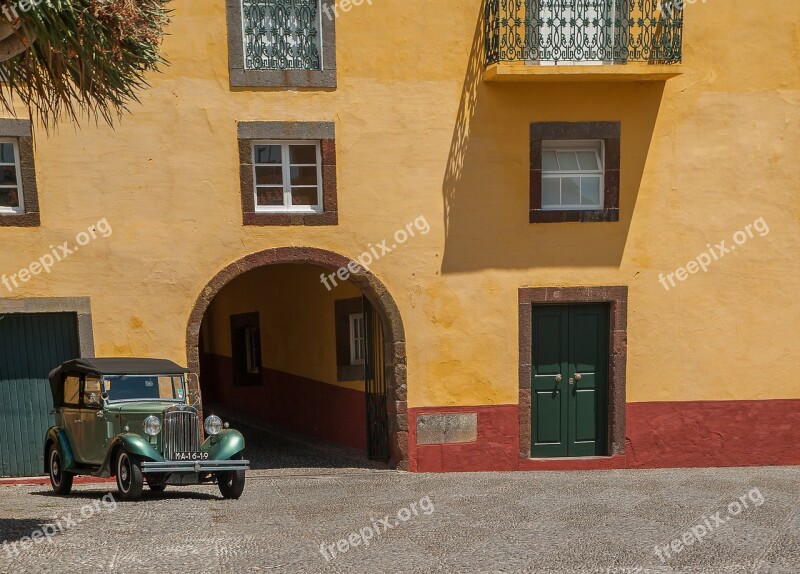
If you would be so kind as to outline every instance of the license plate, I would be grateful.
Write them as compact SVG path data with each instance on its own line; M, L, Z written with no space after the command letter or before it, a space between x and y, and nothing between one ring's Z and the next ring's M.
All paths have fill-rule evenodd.
M179 452L175 452L172 460L181 461L201 461L209 459L209 452L194 452L183 451Z

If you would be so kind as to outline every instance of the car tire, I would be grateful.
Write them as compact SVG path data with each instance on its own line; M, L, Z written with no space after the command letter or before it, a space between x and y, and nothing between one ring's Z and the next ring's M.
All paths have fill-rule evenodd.
M217 484L224 499L239 499L241 496L245 487L246 475L244 470L217 472ZM242 455L240 453L231 458L231 460L242 460Z
M134 501L139 499L142 495L144 484L144 480L140 465L138 458L130 454L126 450L121 450L118 454L115 467L116 469L116 479L119 495L122 500L129 501Z
M59 495L69 495L73 485L73 475L64 470L63 458L60 449L57 445L53 444L48 451L48 459L49 473L51 485L55 493Z

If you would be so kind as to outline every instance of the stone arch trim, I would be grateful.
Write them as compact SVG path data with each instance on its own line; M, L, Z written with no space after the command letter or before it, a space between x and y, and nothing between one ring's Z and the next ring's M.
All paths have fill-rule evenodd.
M389 422L389 437L391 464L397 469L408 470L407 370L405 330L397 304L383 283L368 270L362 268L356 273L350 273L349 280L358 287L379 312L385 336L385 376L387 384L387 406ZM275 264L312 264L334 271L346 267L351 260L337 253L317 248L303 247L284 247L269 249L248 255L228 265L213 277L198 296L190 315L186 332L187 361L188 367L192 373L199 373L199 338L202 321L214 297L233 279L255 269ZM194 381L199 392L199 381Z

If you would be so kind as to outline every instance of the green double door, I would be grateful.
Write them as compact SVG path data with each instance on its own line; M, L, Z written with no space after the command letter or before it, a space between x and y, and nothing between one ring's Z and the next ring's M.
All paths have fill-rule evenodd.
M567 306L542 306L533 308L531 401L532 415L532 457L558 457L597 456L606 455L608 382L608 305L571 305Z

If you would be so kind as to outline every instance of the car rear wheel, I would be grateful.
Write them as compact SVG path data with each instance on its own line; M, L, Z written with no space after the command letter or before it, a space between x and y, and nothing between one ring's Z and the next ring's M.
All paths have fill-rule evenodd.
M66 495L70 494L73 484L73 475L64 470L63 458L59 449L55 444L50 446L48 454L49 468L49 475L52 487L56 494L62 495Z
M144 483L144 479L138 459L124 450L121 450L117 458L116 471L116 481L121 500L131 501L138 500L142 494Z
M220 492L225 499L239 499L243 492L245 485L245 470L237 470L235 471L227 471L217 473L217 481ZM231 460L242 460L242 455L240 453L231 458Z

